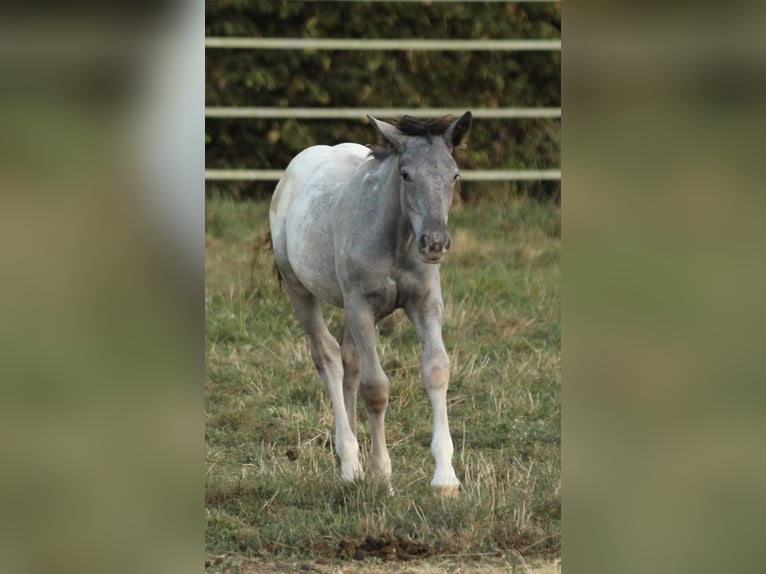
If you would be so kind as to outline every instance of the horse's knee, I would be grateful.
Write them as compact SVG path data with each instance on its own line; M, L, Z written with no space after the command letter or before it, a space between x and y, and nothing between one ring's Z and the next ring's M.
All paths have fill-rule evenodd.
M450 363L448 355L445 351L440 351L428 355L424 361L423 369L427 386L435 390L439 390L447 387L449 382L450 372Z
M358 353L354 345L344 341L340 348L341 357L345 371L354 376L358 375L360 367L360 361Z
M385 412L389 402L389 382L384 373L371 377L363 378L360 389L367 411L374 414L381 414Z

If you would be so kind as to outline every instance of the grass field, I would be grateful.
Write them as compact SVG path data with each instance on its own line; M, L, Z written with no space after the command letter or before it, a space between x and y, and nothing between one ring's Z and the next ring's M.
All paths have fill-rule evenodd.
M210 198L206 205L206 549L209 571L259 571L252 565L289 560L311 560L310 568L364 560L369 565L395 559L500 561L510 568L538 558L555 558L560 553L560 213L558 204L526 198L501 196L455 206L449 218L454 247L441 269L446 310L444 338L453 365L448 401L455 452L455 467L464 489L456 499L442 499L431 494L430 407L420 374L420 350L414 330L400 310L379 325L381 362L391 381L391 402L386 418L395 496L370 478L350 485L340 484L332 444L333 423L329 397L311 361L307 340L272 272L271 255L256 246L267 229L268 201L240 202ZM332 332L340 335L343 312L327 306L325 316ZM369 437L360 400L360 438L363 465L368 457Z

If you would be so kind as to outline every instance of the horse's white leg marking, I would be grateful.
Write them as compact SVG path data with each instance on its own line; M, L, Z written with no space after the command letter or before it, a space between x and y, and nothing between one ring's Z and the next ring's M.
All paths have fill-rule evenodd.
M368 416L372 444L371 461L371 470L375 475L388 480L392 473L390 457L387 449L384 422L385 414L389 401L389 382L379 362L376 345L376 333L374 316L371 309L363 302L346 304L346 321L353 337L359 354L361 369L361 392Z
M440 298L430 304L409 306L406 310L415 327L423 348L422 367L425 386L431 402L433 413L433 432L431 449L435 462L435 470L431 485L437 493L447 496L455 496L458 492L460 483L453 468L452 459L454 448L449 429L446 398L450 373L450 362L443 343L441 331L442 303Z
M312 358L329 391L335 422L335 448L341 462L341 480L351 481L364 475L359 459L359 447L355 434L350 425L344 402L343 383L343 369L340 346L330 333L323 319L318 301L311 295L306 296L301 288L291 287L286 279L286 286L299 320L310 337Z
M312 345L312 355L327 385L331 399L335 423L335 447L341 463L341 479L348 482L364 475L363 471L359 461L359 446L354 431L350 425L344 402L343 383L343 369L340 357L340 347L335 339L334 340L328 331L322 340L320 353L323 366L319 366L317 359L314 345Z
M448 356L442 344L438 350L425 351L423 358L423 373L426 387L431 403L433 411L433 436L431 446L432 453L436 464L434 476L431 483L432 487L444 495L452 495L457 493L459 485L452 463L453 445L449 429L446 399L450 372Z
M357 394L360 382L360 358L352 335L346 323L344 330L341 347L341 355L343 363L343 394L346 412L352 432L356 435L357 421Z

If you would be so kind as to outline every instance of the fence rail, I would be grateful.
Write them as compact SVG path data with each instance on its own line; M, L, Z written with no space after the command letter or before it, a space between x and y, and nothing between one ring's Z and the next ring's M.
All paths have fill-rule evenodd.
M496 119L504 119L521 118L525 119L538 118L561 118L561 108L474 108L470 107L460 108L314 108L298 107L290 108L268 107L205 107L205 116L211 118L239 118L262 119L274 118L285 119L290 118L313 119L364 119L368 114L378 118L396 118L407 114L428 117L450 115L457 116L469 109L475 118Z
M467 181L510 181L533 180L561 180L561 170L463 170L461 174L461 179ZM205 169L205 181L276 181L283 175L284 170L211 169Z
M461 39L439 40L401 39L295 38L210 37L205 37L205 47L213 49L340 50L433 51L561 51L561 40L479 40ZM299 108L253 107L205 107L206 118L254 118L349 119L364 119L367 114L382 118L395 118L406 114L427 116L460 115L468 108ZM554 169L541 170L467 170L460 173L463 180L474 181L561 180L561 171ZM472 113L477 118L499 119L522 118L561 118L561 108L473 108ZM274 181L280 179L285 170L205 169L206 181Z
M205 48L236 49L277 49L293 50L297 49L346 50L423 51L561 51L561 40L480 40L460 39L438 40L399 39L299 38L214 37L205 37Z

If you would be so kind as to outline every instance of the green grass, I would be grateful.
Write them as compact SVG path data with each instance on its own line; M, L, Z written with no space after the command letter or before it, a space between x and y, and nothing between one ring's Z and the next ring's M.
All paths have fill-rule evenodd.
M456 468L464 488L457 499L442 499L431 494L430 409L419 369L420 351L414 331L400 310L380 324L380 359L391 381L391 402L387 415L387 434L393 468L393 498L371 478L350 485L340 484L332 443L333 421L329 398L311 362L307 340L273 274L271 255L257 247L267 227L268 201L239 202L209 198L206 207L206 458L207 554L256 558L313 557L338 558L348 544L360 544L368 535L398 537L419 542L430 555L511 553L527 556L557 555L560 550L560 213L556 204L521 197L474 202L452 209L450 221L454 247L441 271L446 310L444 337L453 366L448 400ZM360 400L360 437L363 465L369 457L369 436ZM342 311L325 306L329 328L338 335L342 324Z

